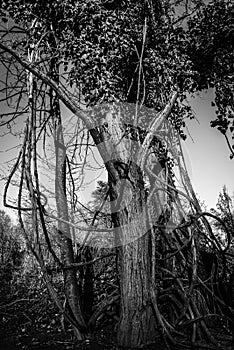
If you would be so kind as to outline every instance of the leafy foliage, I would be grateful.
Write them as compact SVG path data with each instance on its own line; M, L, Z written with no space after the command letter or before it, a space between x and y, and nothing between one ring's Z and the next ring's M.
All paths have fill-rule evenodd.
M232 246L232 250L234 247L233 248L234 238L234 198L229 195L226 187L224 186L222 190L223 191L219 193L218 201L216 205L216 209L213 209L213 213L215 213L225 224L231 236ZM223 226L218 222L215 222L216 229L217 229L222 232L221 235L225 237L226 237Z
M27 32L28 38L25 43L25 55L28 47L31 43L37 44L45 56L56 57L66 73L67 83L71 86L76 86L81 93L86 105L94 105L98 102L109 101L119 101L136 102L140 96L140 102L159 111L163 108L171 92L178 87L181 91L181 101L177 103L171 117L172 122L180 131L184 125L183 119L188 116L192 117L191 108L184 102L187 92L195 91L196 85L196 73L186 51L186 33L182 27L174 28L170 19L160 7L148 8L145 2L129 0L119 1L117 5L110 9L106 2L98 1L84 1L80 2L71 0L63 1L24 1L20 0L16 2L10 1L3 1L3 9L16 22L23 26ZM146 41L143 48L143 24L146 23ZM139 70L141 70L141 85L138 96L138 90ZM140 69L139 60L143 49L143 57L142 66ZM186 136L181 131L182 137Z
M234 9L233 2L220 0L210 2L207 6L203 6L188 22L189 49L189 53L195 68L199 72L198 89L214 88L215 92L215 100L212 105L216 107L216 112L217 116L215 120L211 122L211 127L217 127L220 132L224 134L229 130L233 135L234 127L234 101L233 97L234 79L234 69L233 65L234 59L234 27L233 23Z
M177 85L181 90L181 101L177 103L171 117L173 125L177 127L183 137L184 118L193 116L190 108L186 102L186 94L195 92L210 87L215 89L215 102L217 118L211 124L225 134L227 130L234 131L233 116L233 44L234 40L233 17L233 5L231 1L209 1L207 5L200 6L193 16L189 17L187 27L173 24L171 8L165 5L160 7L160 2L155 1L151 7L145 2L130 0L124 0L113 3L108 1L92 1L57 0L43 1L3 0L2 5L2 15L5 20L8 16L25 28L28 38L24 43L25 55L31 42L43 48L43 53L57 58L67 74L67 84L78 87L86 104L91 105L104 101L124 101L137 102L137 86L139 75L139 61L141 53L144 22L147 18L147 32L142 64L141 85L139 93L140 101L149 107L154 107L158 112L163 107L170 93Z

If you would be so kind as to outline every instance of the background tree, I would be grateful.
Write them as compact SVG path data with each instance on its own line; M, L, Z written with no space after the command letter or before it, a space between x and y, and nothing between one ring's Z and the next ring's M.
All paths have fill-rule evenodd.
M5 212L1 210L0 213L0 244L1 248L0 252L1 268L0 272L1 274L1 280L2 280L0 292L1 294L1 300L3 301L7 295L11 294L12 285L12 281L14 277L14 274L23 262L23 258L24 254L23 249L21 242L22 237L19 237L19 232L14 228L10 218Z
M230 234L233 236L234 225L234 221L233 217L234 213L233 202L233 196L229 196L226 186L224 186L222 190L219 194L218 200L216 205L216 209L213 210L215 214L219 216L225 223L226 225L229 229ZM216 222L217 228L223 229L222 228L222 226L217 223Z

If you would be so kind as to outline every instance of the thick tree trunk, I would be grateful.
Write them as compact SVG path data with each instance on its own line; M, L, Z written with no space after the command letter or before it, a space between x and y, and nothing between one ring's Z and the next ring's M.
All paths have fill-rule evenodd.
M121 314L117 336L119 345L129 347L137 347L143 344L154 341L156 337L156 322L152 312L150 292L151 281L151 265L152 261L151 240L145 202L145 193L142 182L141 175L133 171L130 185L126 183L122 193L121 204L116 205L118 199L114 201L114 197L119 196L122 191L120 182L112 186L112 216L115 228L116 238L116 243L119 247L120 287L121 285Z
M118 248L119 256L119 266L121 293L121 313L117 336L119 345L129 347L138 347L143 344L154 341L157 334L157 327L151 304L150 289L152 281L151 276L151 238L149 230L149 226L143 177L143 173L134 160L133 156L136 152L139 146L137 142L132 142L132 138L125 136L125 127L126 119L121 120L120 111L116 107L108 112L107 111L103 126L98 129L90 130L108 170L111 199L111 210L112 220L114 224L115 244Z
M151 303L149 291L150 291L150 276L149 269L150 259L148 247L148 237L146 235L135 242L122 248L121 275L121 315L117 337L118 342L121 346L132 347L139 347L155 340L156 336L156 328L155 319L152 313ZM137 231L138 229L136 225L133 230Z

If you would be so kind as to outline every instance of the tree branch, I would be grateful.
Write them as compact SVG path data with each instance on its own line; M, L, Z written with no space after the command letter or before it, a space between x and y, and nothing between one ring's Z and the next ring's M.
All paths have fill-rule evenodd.
M91 226L85 227L74 224L68 221L62 219L47 212L46 211L45 215L60 222L70 225L70 226L75 228L81 231L101 232L111 232L114 230L111 228L98 228L95 226Z
M87 266L95 263L100 260L104 259L111 256L115 256L117 254L115 253L110 253L103 256L99 257L98 257L94 259L87 262L75 263L70 264L63 267L63 270L66 270L74 268L78 269L80 267Z
M92 129L94 124L92 119L85 112L81 110L78 104L74 101L74 97L72 95L68 90L64 88L59 84L57 83L47 75L41 71L33 64L31 64L24 59L25 58L20 57L16 50L13 49L0 42L0 47L3 51L8 53L17 60L20 65L28 71L35 75L37 78L42 80L49 86L54 90L58 97L70 111L79 117L85 124L89 129Z
M146 157L147 152L150 146L150 144L157 131L163 122L169 115L176 101L179 94L178 90L172 94L172 95L169 102L168 103L165 107L154 119L150 124L148 128L148 132L140 149L137 159L137 163L140 167L142 170L145 163Z

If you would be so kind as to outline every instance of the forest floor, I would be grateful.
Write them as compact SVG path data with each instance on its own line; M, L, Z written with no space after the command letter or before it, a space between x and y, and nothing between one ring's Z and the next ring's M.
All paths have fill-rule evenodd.
M17 350L21 349L28 350L26 349L35 350L105 350L121 350L115 343L115 335L114 326L110 325L93 334L91 339L78 342L73 340L71 328L66 332L65 332L58 328L45 329L40 331L32 328L31 329L18 334L13 332L13 328L9 328L5 334L2 333L0 328L0 350ZM165 346L159 343L147 347L148 350L166 350Z
M59 318L54 312L54 308L51 302L47 301L42 304L34 301L30 306L30 302L20 302L14 305L14 308L4 314L0 311L0 350L79 350L121 350L115 343L115 328L113 324L107 325L102 329L92 334L89 340L78 342L73 340L73 333L71 328L67 327L66 333L62 328ZM167 350L161 339L158 343L143 349L146 350ZM194 349L199 350L209 349L204 343L204 347L183 347L184 350ZM233 345L227 342L223 342L223 349L228 350L233 350ZM183 349L181 347L177 349Z
M35 350L60 350L77 349L86 350L84 349L107 350L114 349L113 345L114 333L113 326L108 326L92 336L92 340L87 340L78 343L73 340L73 334L72 329L68 326L66 327L66 331L63 330L62 323L58 314L55 312L53 304L45 298L43 304L41 300L24 301L23 299L13 305L8 309L0 310L0 350L34 349Z
M44 293L40 295L35 295L35 298L26 299L22 298L7 304L5 308L3 304L0 305L0 350L65 350L73 349L86 350L115 350L119 349L115 343L115 326L113 323L105 326L91 335L90 339L78 342L73 340L73 330L66 324L66 331L63 330L61 319L55 309L53 302L46 298ZM159 344L156 350L165 350ZM148 347L149 350L155 349L155 344L154 347Z
M65 324L66 331L64 331L60 316L55 308L53 303L47 296L45 291L36 288L33 294L33 291L26 297L22 295L15 299L8 299L7 305L0 304L0 350L67 350L71 349L82 350L120 350L116 343L115 326L113 322L106 323L100 330L93 333L88 340L80 342L74 341L72 328ZM160 338L158 343L143 349L145 350L166 350L167 348ZM233 350L234 346L224 340L222 341L223 349L228 350ZM192 349L201 350L210 348L205 343L203 348L183 346L183 350ZM218 328L216 333L222 335Z

